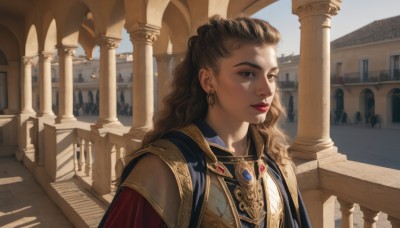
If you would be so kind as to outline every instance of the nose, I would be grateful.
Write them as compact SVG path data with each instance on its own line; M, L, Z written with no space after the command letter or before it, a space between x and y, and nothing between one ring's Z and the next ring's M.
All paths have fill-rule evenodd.
M271 96L274 92L275 86L275 81L273 80L269 80L267 75L263 77L259 77L260 80L257 82L257 86L256 90L257 96L266 98L267 97Z

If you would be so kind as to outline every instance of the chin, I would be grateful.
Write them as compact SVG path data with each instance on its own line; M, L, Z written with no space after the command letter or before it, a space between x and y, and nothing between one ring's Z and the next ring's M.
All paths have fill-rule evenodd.
M249 121L249 123L254 124L260 124L264 122L266 118L266 115L259 115L261 116L257 116L253 118Z

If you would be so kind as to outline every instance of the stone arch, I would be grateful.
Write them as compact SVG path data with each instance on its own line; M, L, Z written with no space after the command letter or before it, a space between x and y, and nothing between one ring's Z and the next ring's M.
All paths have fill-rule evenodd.
M121 32L124 27L125 21L125 11L124 7L123 2L122 0L115 0L114 2L110 1L111 6L110 7L111 10L108 12L107 19L104 23L104 35L112 37L121 38L122 36Z
M57 43L57 28L55 19L53 18L50 23L47 30L45 35L44 46L44 51L47 52L54 52L55 47Z
M375 115L375 96L372 90L367 88L361 91L359 102L360 106L360 111L363 115L365 118L366 123L369 123L372 116Z
M21 54L17 37L15 35L12 31L2 25L0 25L0 48L2 51L4 55L7 60L7 63L10 63L12 61L20 61Z
M38 45L39 45L37 32L36 27L34 24L32 24L29 29L25 45L25 56L29 56L29 57L38 55Z
M161 27L161 31L159 39L160 39L160 42L157 41L155 45L155 50L159 53L171 51L168 49L172 49L172 52L176 53L180 53L185 51L187 47L187 41L189 37L190 33L190 25L186 24L182 24L182 20L190 20L185 18L186 16L181 12L186 12L181 9L177 8L176 5L171 3L167 7L164 14L163 19L163 26Z
M389 110L389 120L393 123L400 123L400 88L395 88L389 92L389 106L388 104Z
M262 9L275 2L277 1L275 0L265 0L253 1L247 0L243 0L241 1L230 1L227 13L227 16L230 17L242 14L245 15L249 16L254 14L261 9Z
M126 14L126 27L129 31L131 27L137 26L137 24L148 24L156 26L161 27L162 23L162 18L165 10L170 1L160 0L140 0L134 1L128 0L124 0L125 10L128 12L132 11L136 13Z
M222 17L227 17L229 4L229 0L209 0L207 1L190 1L190 4L188 5L191 17L191 29L192 27L191 33L192 35L196 33L196 28L200 25L208 21L209 17L213 16L214 15L219 15Z
M79 35L79 30L82 23L85 19L88 11L90 11L88 6L84 3L80 1L64 1L57 5L54 11L55 18L57 22L57 44L76 46L78 45Z

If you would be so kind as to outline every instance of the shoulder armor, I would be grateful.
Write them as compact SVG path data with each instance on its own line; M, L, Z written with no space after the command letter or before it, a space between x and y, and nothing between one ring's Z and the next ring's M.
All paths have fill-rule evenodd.
M159 200L159 202L154 202L157 197L147 196L141 192L142 194L149 202L157 212L165 221L168 227L188 227L189 225L192 205L193 191L191 176L185 159L177 147L171 142L167 140L160 139L147 146L133 153L126 158L128 161L137 159L146 154L151 154L160 158L168 167L173 174L174 177L177 184L178 192L180 200L178 208L178 213L174 216L168 216L165 210L172 206L170 205L161 205L168 201L163 200ZM132 171L122 185L125 186L130 187L130 183L136 182L132 180L135 176Z

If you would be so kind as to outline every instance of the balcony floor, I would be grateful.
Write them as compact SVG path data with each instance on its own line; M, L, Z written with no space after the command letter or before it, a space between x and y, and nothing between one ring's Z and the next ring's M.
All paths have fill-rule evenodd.
M73 226L64 215L60 209L49 198L45 192L36 181L34 177L24 165L20 163L13 157L0 157L0 227L55 227L62 228L73 227Z

